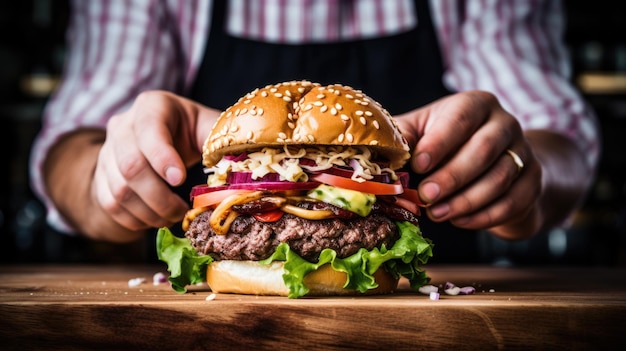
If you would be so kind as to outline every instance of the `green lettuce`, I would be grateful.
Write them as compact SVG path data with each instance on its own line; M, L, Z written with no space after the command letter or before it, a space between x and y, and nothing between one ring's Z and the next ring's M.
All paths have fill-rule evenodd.
M408 222L397 222L400 233L400 237L391 248L382 247L371 250L362 249L347 258L338 258L336 252L331 249L326 249L321 252L317 262L313 263L304 259L290 249L286 243L281 243L272 256L259 262L263 264L268 264L274 261L284 261L284 270L283 279L286 286L289 290L289 298L297 298L306 295L309 290L303 282L305 276L325 264L330 264L333 269L347 274L347 278L344 288L356 290L363 292L378 287L373 275L381 266L397 278L402 276L408 279L412 288L416 289L428 282L429 278L419 265L425 264L432 255L433 245L429 239L423 237L418 227ZM168 269L171 273L170 280L174 289L179 292L186 291L185 285L203 281L206 273L206 268L213 260L207 256L200 256L191 246L188 240L176 237L166 228L161 228L157 235L157 249L159 258L168 264Z
M183 293L187 291L186 285L202 283L206 278L206 267L213 261L210 256L200 255L197 252L191 245L190 241L185 238L177 238L167 227L158 229L156 240L156 249L159 260L167 263L170 274L169 280L173 289L178 292Z

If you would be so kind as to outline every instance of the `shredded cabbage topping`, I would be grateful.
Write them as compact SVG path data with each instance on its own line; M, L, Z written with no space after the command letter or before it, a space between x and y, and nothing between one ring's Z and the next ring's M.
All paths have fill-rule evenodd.
M206 183L210 186L225 185L228 172L251 172L253 179L258 179L270 173L279 173L281 181L301 182L308 181L308 176L306 172L320 172L336 166L352 168L353 172L351 179L355 181L362 182L373 179L373 175L389 174L392 180L397 180L397 176L391 168L385 167L371 161L372 153L369 148L362 146L321 146L306 148L297 148L285 146L281 149L267 147L255 152L247 154L247 158L240 160L223 158L213 167L207 168L206 172L210 174ZM309 162L299 162L305 159L313 161L315 165L308 165Z

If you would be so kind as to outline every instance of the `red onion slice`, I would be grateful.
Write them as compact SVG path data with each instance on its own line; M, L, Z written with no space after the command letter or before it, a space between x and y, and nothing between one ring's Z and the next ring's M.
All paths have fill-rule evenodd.
M226 182L229 184L249 183L256 182L277 182L281 181L280 178L280 174L276 173L269 173L257 179L252 179L252 172L230 172L227 176Z
M300 190L307 190L314 189L321 184L317 182L294 182L282 181L280 182L256 182L244 183L232 184L227 188L232 189L258 190L277 191Z

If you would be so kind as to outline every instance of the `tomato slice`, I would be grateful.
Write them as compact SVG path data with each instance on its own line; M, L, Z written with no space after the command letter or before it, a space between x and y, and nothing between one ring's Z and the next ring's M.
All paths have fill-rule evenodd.
M404 189L403 193L398 195L397 197L403 198L411 201L419 206L424 207L425 205L420 199L418 191L415 189L404 188Z
M398 196L395 199L394 204L407 210L418 216L422 215L421 214L421 211L419 205L415 202L406 198L405 198Z
M229 196L235 194L243 194L248 193L254 190L236 189L227 189L225 190L221 190L210 192L205 193L197 195L193 198L193 208L211 206L215 205L219 203Z
M228 189L228 186L223 185L219 186L209 186L205 184L203 184L199 185L193 186L190 192L190 201L193 201L195 197L205 193L219 191Z
M390 184L372 181L357 182L351 179L326 173L321 173L311 177L312 180L322 183L342 188L378 195L397 195L403 193L403 188L401 182L396 182Z
M276 209L278 210L274 210L258 213L253 214L253 215L258 221L263 222L275 222L279 220L284 214L285 213L281 210Z

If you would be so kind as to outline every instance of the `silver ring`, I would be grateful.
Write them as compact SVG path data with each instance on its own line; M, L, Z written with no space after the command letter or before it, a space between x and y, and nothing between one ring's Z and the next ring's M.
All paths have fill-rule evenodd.
M522 171L524 167L524 164L522 160L519 155L510 149L507 149L506 152L510 155L514 162L517 167L517 169L518 173Z

